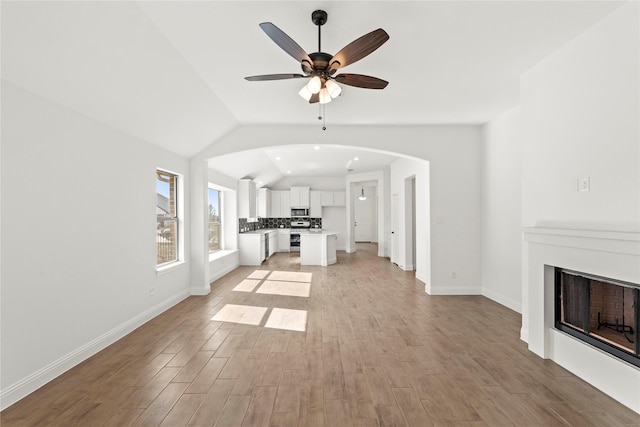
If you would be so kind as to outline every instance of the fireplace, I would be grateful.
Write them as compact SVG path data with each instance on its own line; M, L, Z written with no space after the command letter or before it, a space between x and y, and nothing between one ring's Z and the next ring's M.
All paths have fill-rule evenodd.
M614 228L611 224L593 224L587 228L586 224L568 224L554 223L524 229L523 263L523 304L521 336L531 351L543 358L552 360L640 414L640 367L637 363L636 343L629 343L623 333L614 330L624 330L631 340L636 341L640 335L637 329L638 309L636 303L632 314L628 311L637 300L637 296L631 296L640 282L640 227L623 225ZM582 289L583 296L591 299L590 303L565 308L574 311L562 322L563 326L558 327L556 320L557 311L563 310L562 305L558 306L556 286L557 267L562 267L568 272L581 272L589 281L589 290ZM625 321L621 313L605 313L600 309L600 323L610 325L597 327L598 310L589 308L587 317L586 308L596 303L590 288L596 282L614 285L624 289ZM612 344L605 350L596 346L603 343ZM630 334L630 328L622 328L623 324L633 326L634 333ZM566 291L566 297L570 291L580 292L574 289Z
M640 342L638 335L640 316L640 286L630 283L555 267L555 327L587 343L640 368Z

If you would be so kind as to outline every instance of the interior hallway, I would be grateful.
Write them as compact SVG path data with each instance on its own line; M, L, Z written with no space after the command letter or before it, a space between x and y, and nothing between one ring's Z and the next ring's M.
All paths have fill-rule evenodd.
M359 244L357 254L338 253L338 263L329 267L300 267L297 254L277 253L260 267L241 267L214 283L209 296L191 297L1 413L1 426L73 425L92 426L159 425L256 426L439 425L606 426L640 425L639 416L552 362L537 358L519 338L520 315L482 296L431 296L424 294L424 285L385 259L376 256L376 244Z

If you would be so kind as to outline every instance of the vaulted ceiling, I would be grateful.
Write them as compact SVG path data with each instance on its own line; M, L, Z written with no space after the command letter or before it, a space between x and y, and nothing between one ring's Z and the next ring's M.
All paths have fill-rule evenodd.
M313 9L326 9L329 20L322 29L322 50L333 54L358 37L379 27L388 31L390 40L369 56L345 68L344 72L368 74L391 82L383 91L344 87L343 95L325 107L326 125L483 124L518 103L520 75L622 4L614 1L312 1L208 1L66 2L2 2L2 79L118 129L190 158L236 127L258 124L318 124L318 105L307 104L296 94L305 80L249 82L242 77L259 74L300 72L299 64L279 48L257 25L270 20L309 52L317 51L317 30L310 18Z

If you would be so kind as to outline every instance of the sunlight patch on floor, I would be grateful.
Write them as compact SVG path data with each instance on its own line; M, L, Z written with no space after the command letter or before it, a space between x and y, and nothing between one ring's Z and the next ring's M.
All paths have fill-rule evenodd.
M249 279L262 279L266 277L270 272L270 270L256 270L253 272L248 276L246 277Z
M307 310L298 310L278 308L273 308L271 313L265 325L266 328L270 328L304 332L306 330Z
M259 307L239 305L227 304L221 310L217 312L211 320L216 321L254 325L259 325L267 310L267 307Z
M279 271L273 271L271 275L269 276L269 280L280 281L303 282L307 283L311 283L312 279L312 273L308 272L301 272Z
M246 279L241 282L235 287L234 286L233 291L248 292L252 292L260 282L260 280L248 279Z
M256 291L257 294L265 294L286 296L309 297L310 293L310 283L293 282L269 280L266 280Z

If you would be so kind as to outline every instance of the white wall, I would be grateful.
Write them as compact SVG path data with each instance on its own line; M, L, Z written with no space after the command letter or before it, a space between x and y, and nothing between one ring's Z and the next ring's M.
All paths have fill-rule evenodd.
M480 157L481 131L479 126L332 126L323 132L314 126L257 126L236 128L197 155L196 159L203 160L232 152L279 146L285 141L300 141L304 144L327 144L352 146L424 159L430 161L430 184L432 229L431 280L439 293L461 293L467 287L479 292L481 280L480 273ZM450 278L453 271L457 272L457 279Z
M640 216L640 153L639 100L640 86L638 2L628 2L599 23L550 56L523 75L521 96L525 142L522 148L522 222L525 227L547 222L566 222L615 227L637 226ZM578 177L590 177L591 192L577 192Z
M189 295L189 271L185 264L158 276L156 272L156 205L155 170L159 167L184 175L184 189L189 189L189 165L186 159L101 124L3 81L2 86L2 192L1 353L1 406L6 407ZM184 206L189 207L188 190ZM189 257L187 240L185 258ZM183 235L189 236L188 226Z
M638 2L627 2L604 19L547 58L523 76L521 96L524 139L522 149L522 225L530 227L528 240L523 248L523 339L527 340L531 350L542 356L551 358L636 411L640 411L640 393L627 394L628 385L637 385L637 369L628 369L634 375L618 375L621 370L611 366L629 366L607 356L598 361L585 346L561 344L558 340L563 334L553 331L550 318L552 291L545 288L545 266L567 267L593 274L636 281L640 274L638 238L640 227L640 99L640 6ZM591 192L577 192L577 177L591 177ZM618 249L619 245L632 246L625 251Z
M483 127L481 168L482 198L481 210L482 262L482 294L516 311L521 312L522 292L522 284L521 249L522 241L520 225L521 221L521 115L520 108L516 107L493 120Z
M392 209L392 215L397 211L398 219L391 218L391 224L398 224L398 230L393 230L398 242L398 256L394 256L400 268L411 270L415 269L417 278L425 283L425 289L429 294L438 293L439 287L432 279L432 267L431 262L433 249L430 215L430 196L429 163L423 160L408 159L402 158L392 163L390 167L390 175L391 201L397 195L398 205L396 210ZM416 265L413 267L413 258L406 248L411 246L412 236L408 236L405 232L407 225L405 221L410 216L405 208L407 204L406 196L411 196L406 191L406 180L410 178L415 178L416 198L415 202L416 224L415 236L416 240Z

